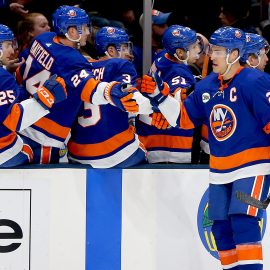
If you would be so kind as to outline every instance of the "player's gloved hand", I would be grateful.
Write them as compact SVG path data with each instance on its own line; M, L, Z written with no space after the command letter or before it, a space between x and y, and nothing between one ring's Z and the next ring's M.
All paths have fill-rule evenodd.
M107 83L109 84L105 87L104 94L105 99L112 105L117 107L124 111L132 113L137 113L139 110L139 106L135 99L133 98L135 93L139 91L136 88L131 85L126 84L113 81L114 82Z
M170 92L170 89L167 83L162 80L160 76L155 72L156 73L152 73L152 76L146 75L143 76L141 87L141 91L142 93L146 93L157 102L160 104L166 99Z
M158 112L154 112L152 115L152 120L151 125L154 126L159 129L164 129L162 130L169 128L170 126L170 125L166 119L162 114L163 113Z
M37 91L33 96L37 101L42 106L46 109L50 109L53 105L54 104L58 103L66 99L67 97L66 86L64 81L61 77L57 77L56 73L55 75L51 76L48 80L47 79L43 85L39 87Z

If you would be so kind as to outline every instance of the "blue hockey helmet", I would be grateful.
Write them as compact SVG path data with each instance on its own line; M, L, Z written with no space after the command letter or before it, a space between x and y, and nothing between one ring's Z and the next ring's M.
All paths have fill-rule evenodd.
M173 25L166 29L166 30L163 35L162 42L164 47L169 54L173 55L176 53L176 49L180 48L186 51L190 50L189 49L189 46L193 44L197 41L197 36L195 31L187 27L182 26L178 25Z
M80 8L72 6L63 5L56 9L56 10L53 15L53 23L54 31L55 31L57 35L66 35L69 27L76 27L77 30L79 34L82 34L82 25L89 25L90 23L90 19L86 11Z
M265 38L257 34L251 33L246 33L246 43L244 49L244 53L242 57L240 59L241 62L246 62L251 54L253 54L260 57L261 51L264 47L267 54L269 50L269 45Z
M242 30L228 26L224 27L222 27L216 30L211 36L209 42L212 45L218 46L226 48L227 53L229 53L236 48L239 52L239 56L242 56L244 52L245 40L245 34Z
M15 39L14 35L10 28L8 26L1 24L0 25L0 58L2 58L3 51L2 50L2 43L5 41L14 41Z
M110 27L106 26L104 27L103 27L96 33L95 38L95 47L99 54L104 54L106 51L109 45L113 45L119 52L121 49L121 44L129 44L129 39L128 35L125 30L115 27Z

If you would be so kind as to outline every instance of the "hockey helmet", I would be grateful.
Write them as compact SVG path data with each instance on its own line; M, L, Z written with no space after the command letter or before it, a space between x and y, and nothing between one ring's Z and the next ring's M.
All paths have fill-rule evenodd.
M103 27L96 33L95 38L95 47L98 52L98 53L103 54L105 53L108 47L108 46L113 45L116 49L119 53L120 52L122 43L123 44L130 44L128 35L125 30L115 27L110 27L107 26Z
M178 25L172 25L164 32L162 40L163 45L166 50L169 54L173 55L175 54L177 49L180 48L186 51L190 50L189 49L189 46L193 44L197 41L197 36L195 31L187 27L182 26Z
M246 33L246 43L244 49L244 53L242 57L240 59L241 62L245 62L247 61L250 54L253 54L257 56L260 56L261 52L262 49L265 48L265 53L267 54L269 50L269 45L265 38L257 34L251 33Z
M213 45L222 47L226 48L226 52L229 53L236 48L239 52L239 56L242 56L244 52L245 40L245 34L242 30L228 26L225 27L222 27L216 30L211 36L209 41L210 45Z
M77 30L79 34L82 34L82 26L86 24L87 25L91 24L90 23L90 19L86 11L80 8L72 6L62 5L64 6L61 6L54 12L53 17L53 23L54 31L55 31L57 35L66 35L69 27L76 27Z

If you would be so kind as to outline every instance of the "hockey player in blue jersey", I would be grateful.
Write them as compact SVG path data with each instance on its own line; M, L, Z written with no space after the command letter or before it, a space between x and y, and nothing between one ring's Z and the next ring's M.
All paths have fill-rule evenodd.
M0 75L1 79L0 84L0 156L0 167L11 167L31 163L33 162L33 152L27 141L22 139L17 133L28 127L42 117L49 113L49 109L53 107L55 103L59 102L66 99L65 82L60 78L53 77L47 80L43 85L38 87L37 91L33 97L35 98L27 99L22 101L22 89L17 84L14 77L9 72L5 70L3 66L9 63L9 61L14 53L14 36L11 30L7 26L0 24Z
M251 33L246 33L246 42L243 56L239 60L245 64L245 66L260 69L258 70L264 71L266 65L269 59L268 58L267 54L269 51L269 45L266 39L261 36L257 34Z
M71 138L68 144L69 159L73 162L85 164L90 164L93 168L129 167L146 161L145 151L136 134L133 127L129 125L129 114L109 104L101 106L85 102L77 120L73 126L71 132ZM97 80L104 81L116 81L130 85L135 85L137 76L136 70L131 62L125 59L126 55L131 53L131 48L128 35L123 29L112 27L103 27L95 34L95 46L96 50L100 56L98 60L90 60L92 71Z
M139 92L134 88L128 88L123 91L123 84L116 82L101 82L95 79L92 73L92 66L81 54L78 49L86 44L87 38L90 32L89 23L89 18L86 12L79 8L71 6L61 6L53 13L53 20L54 32L49 32L41 34L34 39L30 48L30 52L25 63L20 68L20 75L23 83L27 88L30 94L35 94L37 86L52 74L57 74L65 80L67 86L68 98L63 102L53 108L49 114L41 119L29 128L24 130L22 134L39 144L43 150L44 156L40 158L40 163L57 163L59 159L59 149L62 149L68 136L72 125L76 118L83 101L98 105L103 105L110 104L119 108L125 111L134 112L138 112L140 107L136 101ZM144 99L143 95L139 96ZM134 98L135 91L137 93Z
M238 194L243 192L256 199L264 201L269 191L270 177L270 92L269 88L270 82L270 75L255 69L245 68L240 65L239 58L244 55L245 35L242 30L230 27L222 27L214 32L210 38L210 56L214 72L195 85L195 91L182 102L178 102L164 91L165 83L155 74L155 82L147 76L143 77L143 92L151 92L150 96L155 102L159 103L158 107L171 125L186 128L191 128L206 122L209 131L210 165L209 206L208 210L209 218L214 221L212 229L223 269L254 270L259 270L263 269L262 239L259 221L262 217L263 210L248 204L246 201L239 199Z
M163 81L167 83L170 89L170 93L179 101L185 96L193 90L196 81L188 64L193 64L198 60L201 47L195 31L189 28L178 25L171 25L164 33L162 41L164 49L161 53L159 53L150 70L150 73L157 72ZM159 129L154 126L151 126L152 121L155 121L155 114L153 115L140 115L136 124L136 129L140 139L145 146L148 152L148 159L150 163L164 162L181 163L191 163L191 155L193 139L193 129L181 129L169 127L164 129Z

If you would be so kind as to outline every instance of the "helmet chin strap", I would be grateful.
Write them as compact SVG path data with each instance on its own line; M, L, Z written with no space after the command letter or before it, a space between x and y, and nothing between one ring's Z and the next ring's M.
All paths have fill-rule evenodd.
M261 61L261 57L259 54L258 59L258 64L256 65L252 65L248 59L246 62L251 68L256 68L260 65Z
M67 32L65 35L65 36L67 39L75 43L76 43L77 47L77 49L80 49L80 41L82 36L83 35L79 34L79 38L77 39L72 39L68 34Z
M185 53L187 53L187 55L186 59L183 59L183 60L179 58L176 52L175 51L174 57L178 59L176 60L180 60L178 61L185 63L183 64L188 65L189 54L189 50Z
M233 62L229 63L229 59L230 53L227 53L226 60L227 67L226 71L222 74L219 74L224 77L230 70L233 64L237 62L240 58L240 56L237 57Z

